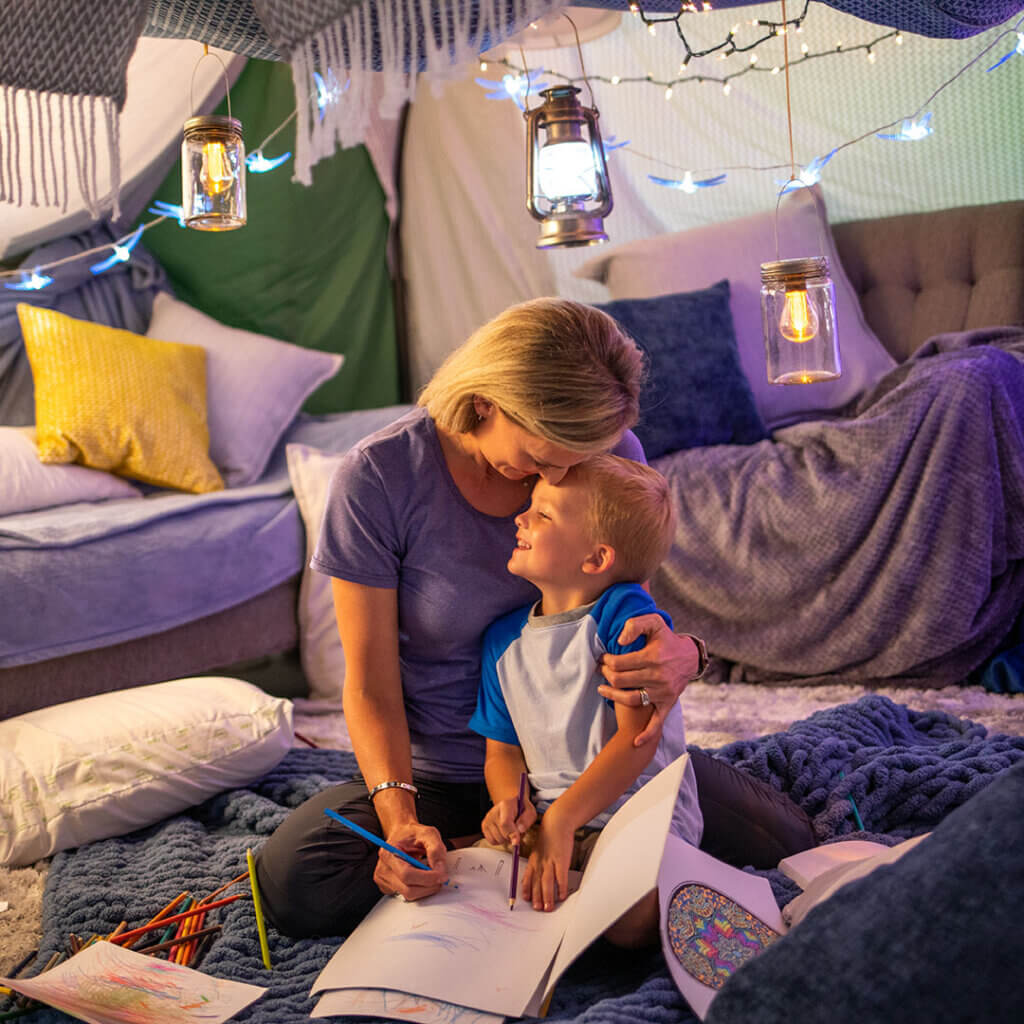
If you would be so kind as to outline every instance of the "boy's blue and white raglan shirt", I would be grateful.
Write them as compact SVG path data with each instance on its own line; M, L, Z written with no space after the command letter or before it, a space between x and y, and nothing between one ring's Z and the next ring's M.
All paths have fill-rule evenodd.
M627 619L655 611L671 626L671 619L657 607L648 593L637 584L614 584L593 603L564 613L544 616L534 613L539 605L526 606L497 619L484 636L481 688L470 728L486 737L522 748L538 810L542 812L581 775L617 730L614 706L596 691L604 681L597 664L603 653L620 654L643 646L645 637L626 648L616 642ZM634 791L687 750L681 710L677 703L668 716L652 760L628 792L588 824L599 828ZM688 764L673 815L671 832L688 842L699 845L703 826L692 767Z

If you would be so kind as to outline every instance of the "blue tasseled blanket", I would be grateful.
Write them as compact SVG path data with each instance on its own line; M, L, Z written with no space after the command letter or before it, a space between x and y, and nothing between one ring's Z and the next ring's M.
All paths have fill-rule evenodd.
M807 812L822 843L857 831L850 794L866 828L859 836L890 842L928 830L1024 755L1024 737L989 735L984 727L937 712L915 712L878 694L817 713L787 731L722 747L716 755L790 795ZM109 932L124 918L132 925L145 921L182 890L207 894L245 869L245 848L257 848L291 809L323 788L355 773L354 757L341 751L294 750L271 772L247 788L225 793L186 813L125 837L98 842L54 857L44 896L41 963L63 946L69 933ZM695 1022L668 974L659 951L624 953L597 942L569 970L557 987L548 1018L551 1024L632 1024L638 1021ZM202 962L202 970L217 976L269 987L267 993L235 1019L256 1024L290 1024L307 1020L316 1002L308 997L309 989L343 937L293 941L270 930L273 972L262 968L253 908L246 899L215 912L224 928ZM781 907L800 891L777 870L765 873ZM48 1009L32 1016L37 1024L56 1024L72 1018Z

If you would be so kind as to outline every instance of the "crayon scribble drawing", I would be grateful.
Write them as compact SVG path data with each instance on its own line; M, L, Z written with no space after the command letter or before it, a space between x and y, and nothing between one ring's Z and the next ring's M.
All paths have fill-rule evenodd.
M39 977L9 982L15 989L92 1024L221 1024L257 999L267 989L211 977L185 967L128 950L108 942L98 942Z
M442 1001L385 989L355 989L334 990L325 994L318 1003L313 1017L348 1015L390 1017L419 1024L500 1024L506 1017Z

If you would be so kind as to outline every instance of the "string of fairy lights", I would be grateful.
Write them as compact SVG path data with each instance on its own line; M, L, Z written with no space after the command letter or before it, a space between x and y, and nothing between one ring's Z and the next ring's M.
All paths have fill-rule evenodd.
M761 61L756 49L786 33L801 34L807 19L810 0L806 0L800 13L785 21L754 19L745 25L758 31L753 39L739 39L743 24L735 24L721 41L710 46L694 47L683 30L687 16L711 10L711 4L683 3L674 15L648 16L635 1L629 5L634 17L639 18L652 34L671 23L685 51L675 78L660 79L652 75L585 74L574 77L546 68L529 68L502 58L493 63L509 71L497 82L479 78L475 81L487 90L489 99L509 99L523 109L531 96L544 87L543 78L556 79L566 84L601 82L614 86L639 84L659 87L667 100L679 86L717 84L727 96L733 81L746 74L779 74L782 66ZM934 90L917 109L836 146L802 167L783 186L782 192L818 183L824 166L840 151L872 137L898 141L918 141L933 133L929 105L944 90L981 61L1009 36L1016 36L1015 46L984 70L994 71L1015 56L1024 56L1024 17L995 37L967 63ZM53 277L45 272L70 263L99 257L88 269L96 275L131 259L132 250L146 231L168 220L185 226L181 207L158 200L147 211L156 215L119 239L29 269L0 270L0 279L7 290L37 291L52 283ZM730 171L775 171L791 168L789 163L696 169L680 167L611 138L605 141L606 152L617 150L685 172L679 179L647 175L653 183L691 193L724 183ZM829 48L813 50L802 42L799 55L789 59L790 69L810 61L862 52L874 64L879 46L890 42L898 47L904 42L901 32L891 29L866 42L845 46L841 39ZM298 115L294 110L245 157L248 173L266 173L284 165L292 155L287 152L271 157L264 156L264 148ZM331 70L315 73L316 93L311 97L321 114L328 105L341 102L349 83L340 84ZM744 65L718 74L689 72L692 61L713 56L721 62L738 54L748 56ZM487 71L490 63L481 59L480 70Z

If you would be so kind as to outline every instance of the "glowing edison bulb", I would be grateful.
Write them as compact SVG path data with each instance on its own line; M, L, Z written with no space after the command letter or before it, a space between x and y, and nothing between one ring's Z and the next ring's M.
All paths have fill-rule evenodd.
M783 337L792 342L800 343L809 341L816 337L819 327L818 316L805 290L786 291L785 301L779 321L779 330Z
M229 188L235 180L235 173L231 165L230 158L223 143L219 141L210 141L203 144L202 157L202 166L200 174L200 180L205 192L209 195L219 195Z

